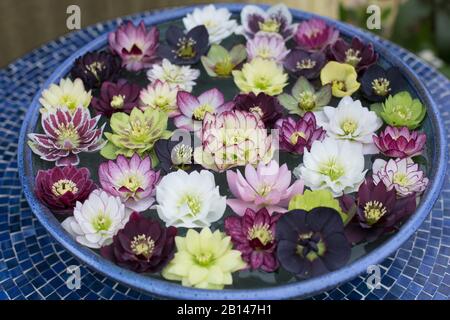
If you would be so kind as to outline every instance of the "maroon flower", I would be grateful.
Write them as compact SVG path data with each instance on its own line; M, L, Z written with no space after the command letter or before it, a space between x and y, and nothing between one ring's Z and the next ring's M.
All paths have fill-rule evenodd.
M283 109L276 97L270 96L264 93L259 93L257 96L253 93L246 94L241 94L237 95L234 99L235 109L243 111L253 112L259 115L267 128L273 128L276 121L282 117L283 113Z
M260 269L267 272L273 272L280 266L275 255L276 246L275 233L276 223L281 216L279 213L275 213L271 216L265 207L256 212L248 208L242 217L236 216L227 217L225 220L225 231L231 238L236 250L241 251L243 260L247 262L251 269Z
M397 225L416 210L416 194L397 199L395 189L388 191L386 187L382 182L377 185L373 184L373 179L369 177L360 187L358 193L356 201L357 213L345 228L345 233L348 240L353 243L358 243L364 240L372 241L379 237L381 234L394 231L399 226Z
M379 134L379 136L374 136L373 140L378 149L386 156L394 158L403 158L416 156L421 154L424 148L426 141L426 134L416 131L411 131L406 127L397 128L397 127L388 126L384 131Z
M78 201L82 202L87 199L90 193L97 188L96 186L90 178L90 171L86 168L78 168L71 166L61 168L55 167L49 170L39 170L36 177L35 184L35 194L43 204L56 213L63 214L72 214L73 209Z
M161 271L168 262L173 258L175 249L175 243L174 239L177 233L177 229L173 227L166 228L161 226L159 222L145 217L134 211L124 228L118 231L117 235L113 236L113 243L100 249L101 255L111 261L122 267L127 268L139 273L148 272L152 273Z
M323 128L317 126L315 117L313 112L308 112L297 121L290 117L282 119L276 122L275 128L280 130L279 131L280 149L289 152L299 154L303 154L305 148L309 151L313 142L317 140L322 141L325 137L326 133Z
M358 37L354 37L350 44L341 39L340 39L330 46L329 53L330 59L343 63L349 64L355 67L356 71L360 72L365 70L370 66L376 63L378 59L378 54L374 50L372 43L364 44Z
M111 117L112 114L116 112L124 112L129 114L133 108L138 106L140 90L141 89L137 84L130 83L125 80L120 80L116 83L108 82L104 82L101 87L100 96L93 98L91 103L96 112L107 117Z
M303 76L308 79L314 79L318 77L322 68L326 62L326 57L324 53L320 51L311 53L303 50L297 49L291 51L287 56L284 61L284 66L288 72L296 77L300 77Z

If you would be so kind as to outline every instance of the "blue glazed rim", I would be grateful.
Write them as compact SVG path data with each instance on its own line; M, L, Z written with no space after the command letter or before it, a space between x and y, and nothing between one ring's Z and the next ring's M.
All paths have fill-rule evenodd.
M80 260L102 274L136 289L149 293L155 296L185 299L282 299L298 297L307 297L335 287L365 272L368 266L380 263L408 240L418 228L431 210L440 193L445 178L448 156L445 130L436 105L428 92L415 75L412 69L397 57L393 55L384 47L379 38L349 25L328 18L320 17L344 33L356 35L367 41L373 42L375 49L384 56L388 57L390 63L401 68L413 88L428 107L428 115L430 119L436 143L432 157L433 166L429 177L431 182L417 210L395 235L368 254L339 270L308 280L278 286L254 289L226 289L218 291L190 288L184 287L176 283L144 276L119 267L103 258L87 248L80 245L63 229L58 221L49 210L40 203L34 194L34 177L32 163L32 151L26 147L27 134L33 132L39 117L39 98L43 89L56 82L70 70L72 64L76 58L89 51L99 49L107 42L107 32L78 50L57 68L35 96L28 110L20 132L18 151L18 163L19 175L25 196L32 210L40 222L58 242ZM146 25L155 25L182 17L198 6L192 6L151 14L143 19ZM239 13L245 5L241 4L219 4L215 6L228 8L232 13ZM295 19L307 19L319 16L295 10L291 10ZM268 5L259 5L265 9Z

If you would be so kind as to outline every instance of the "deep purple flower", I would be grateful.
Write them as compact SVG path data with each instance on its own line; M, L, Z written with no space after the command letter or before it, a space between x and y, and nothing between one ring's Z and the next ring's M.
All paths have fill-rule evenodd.
M357 212L352 221L345 227L345 233L348 239L352 243L358 243L364 240L370 241L374 240L384 233L393 231L399 226L397 225L416 210L416 198L415 194L403 198L397 199L395 189L387 190L386 186L382 183L375 185L372 178L370 177L360 186L356 200Z
M317 127L315 115L311 112L306 112L303 117L300 117L297 121L290 117L278 120L275 126L276 129L279 129L280 149L289 152L299 154L303 154L305 148L309 151L313 142L317 140L321 141L325 138L326 134L325 130L321 127Z
M338 40L339 36L339 31L333 27L328 25L322 20L317 18L314 18L300 23L294 36L294 39L297 44L298 48L311 52L317 51L321 51L325 49L330 45L334 43Z
M137 84L131 83L122 79L116 83L110 82L105 82L102 84L99 97L94 97L91 103L96 112L109 118L114 112L124 112L130 114L133 108L139 105L140 88Z
M344 234L344 226L341 218L338 212L334 209L323 207L318 207L309 212L302 210L293 210L286 213L278 220L276 228L276 238L278 241L277 256L280 263L283 268L301 278L307 278L316 276L331 271L338 269L346 264L350 257L351 247Z
M61 168L57 167L47 170L39 170L36 177L35 184L35 193L41 202L56 213L65 214L72 214L77 201L82 202L87 199L90 193L96 189L96 185L90 178L90 171L86 168L78 168L71 166Z
M361 79L361 88L364 95L368 100L375 102L382 102L390 95L394 95L399 92L405 90L407 84L398 67L392 67L386 70L380 66L375 64L367 69Z
M279 264L275 256L276 246L275 233L276 223L281 216L281 213L275 213L271 216L265 207L256 212L251 209L247 209L242 217L236 216L230 216L225 219L224 226L226 234L230 236L236 250L240 250L243 259L249 266L252 270L260 269L267 272L272 272L279 268Z
M303 76L308 79L314 79L318 77L322 68L326 62L326 57L324 53L320 51L311 53L300 49L296 49L291 51L287 56L284 61L284 67L288 72L296 77L300 77Z
M72 113L66 108L59 108L54 112L48 112L42 115L41 124L45 133L41 134L33 133L28 135L29 139L28 144L34 153L38 155L42 159L46 161L56 161L56 166L78 165L79 161L79 154L83 152L93 152L101 149L107 143L102 138L102 136L105 125L104 123L101 128L96 127L101 115L91 118L88 108L83 107L79 107Z
M400 127L402 128L387 126L385 130L380 133L379 136L373 136L373 140L378 149L386 156L394 158L403 158L416 156L421 154L426 144L426 134L418 131L411 131L406 127Z
M253 93L249 93L247 94L241 94L237 95L234 99L235 109L243 111L247 111L255 113L259 115L267 128L273 128L276 121L282 117L283 113L283 109L276 97L268 95L264 93L259 93L257 96Z
M70 74L74 79L79 78L83 81L85 88L88 90L95 88L99 88L104 81L114 81L118 78L121 67L121 62L119 57L108 52L102 51L104 52L89 52L76 60Z
M358 37L354 37L350 44L342 39L337 40L334 44L330 46L329 55L331 59L339 62L349 64L355 67L356 71L360 72L365 70L369 67L377 62L378 58L378 53L375 52L372 43L364 44Z
M175 243L174 239L177 233L177 229L173 227L166 228L161 226L159 222L145 217L135 212L131 214L129 220L123 229L119 230L117 234L113 238L113 243L100 249L101 255L111 261L122 267L127 268L139 273L148 272L152 273L161 271L174 256L175 247Z
M160 45L158 52L159 56L167 59L171 62L178 65L188 65L197 63L203 55L207 53L209 46L209 35L205 25L200 25L195 27L186 33L180 28L172 24L166 31L166 40L167 44Z
M156 142L154 148L157 157L159 161L159 165L163 174L167 174L173 170L181 169L187 172L198 169L199 171L202 167L199 165L194 163L193 156L193 150L192 143L187 143L183 138L185 137L180 136L178 140L161 139Z

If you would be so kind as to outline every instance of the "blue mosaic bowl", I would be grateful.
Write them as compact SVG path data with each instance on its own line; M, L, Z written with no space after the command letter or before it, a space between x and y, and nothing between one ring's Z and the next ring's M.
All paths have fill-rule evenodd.
M57 68L34 98L29 108L20 133L18 156L19 173L24 193L32 210L49 233L77 258L99 272L119 282L157 297L192 299L279 299L307 297L335 287L367 271L368 267L381 262L401 246L419 227L431 210L439 195L445 176L447 160L447 146L444 128L438 110L429 93L411 69L401 60L384 47L378 37L334 20L324 18L329 24L338 28L344 37L358 36L364 41L373 43L376 50L380 55L380 63L386 67L393 65L399 67L409 82L409 91L421 100L427 108L428 112L423 127L428 139L426 156L429 162L428 171L430 183L416 211L403 225L399 231L377 246L339 270L307 280L252 289L227 289L218 291L188 288L172 282L140 275L117 266L103 258L95 252L79 244L61 227L60 223L51 212L38 201L34 194L34 179L38 167L34 161L31 150L26 146L27 134L34 132L39 122L39 98L43 89L65 77L71 68L75 59L89 51L101 49L107 45L107 32L78 50ZM187 7L162 12L144 17L144 22L147 26L165 23L180 19L196 7ZM295 20L304 20L316 16L296 10L291 10ZM233 14L239 14L244 5L238 4L217 5L228 8Z

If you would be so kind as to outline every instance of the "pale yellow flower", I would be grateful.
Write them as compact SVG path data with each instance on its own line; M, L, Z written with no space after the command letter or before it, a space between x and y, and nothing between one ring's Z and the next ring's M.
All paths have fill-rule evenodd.
M322 85L331 84L332 86L332 96L339 97L350 96L360 88L360 84L357 80L357 73L354 67L348 64L335 62L336 61L329 61L322 70L320 76Z

